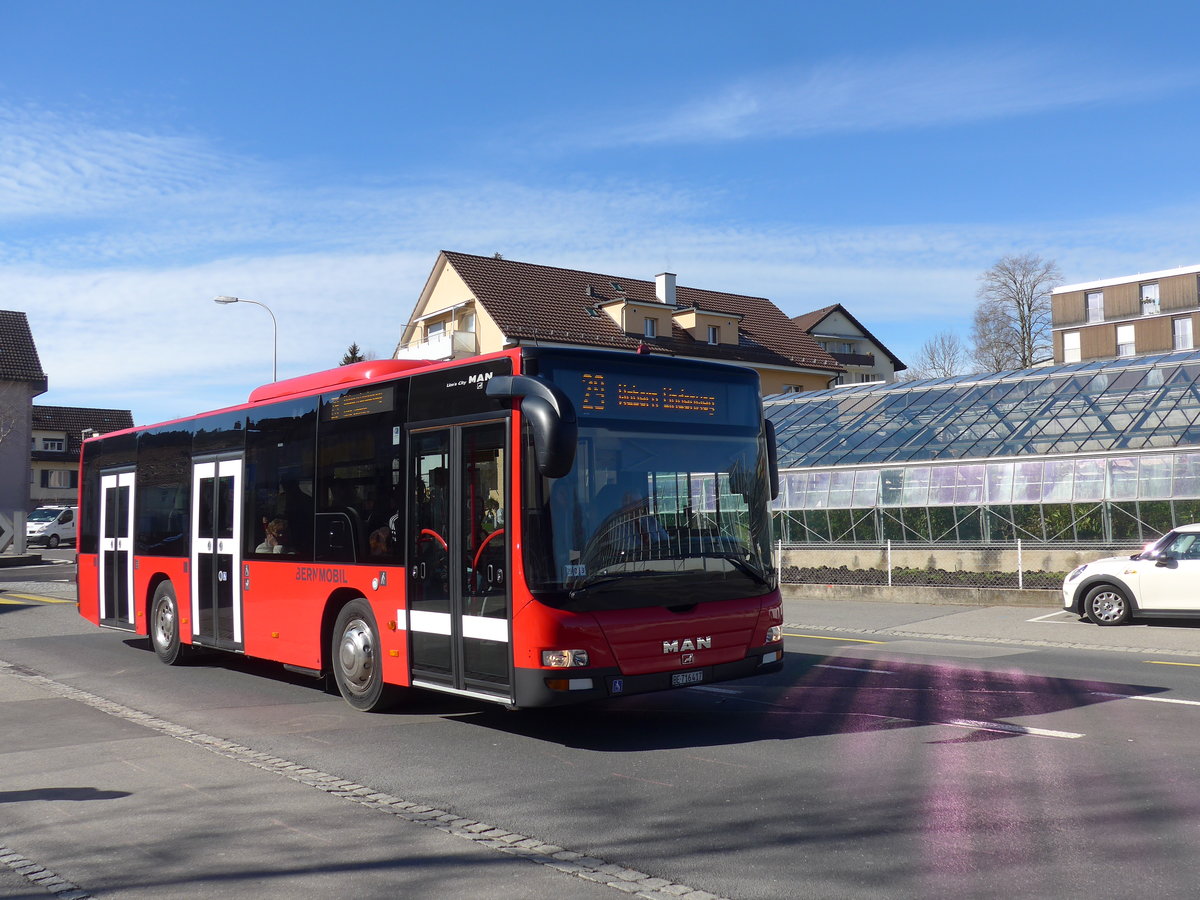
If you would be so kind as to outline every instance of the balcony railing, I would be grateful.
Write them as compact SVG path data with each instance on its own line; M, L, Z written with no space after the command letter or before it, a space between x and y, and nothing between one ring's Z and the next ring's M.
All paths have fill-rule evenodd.
M871 367L875 366L875 359L874 354L851 353L835 352L830 351L830 354L836 361L843 365Z
M477 354L476 332L459 330L452 332L444 332L424 341L414 342L406 345L397 352L396 359L416 359L443 360L471 356Z

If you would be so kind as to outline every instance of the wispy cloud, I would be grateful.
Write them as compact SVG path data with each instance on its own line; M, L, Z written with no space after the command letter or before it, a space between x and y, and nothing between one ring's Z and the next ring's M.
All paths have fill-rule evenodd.
M18 217L38 217L118 211L134 204L153 204L198 191L215 178L230 179L229 160L198 139L104 127L78 114L57 114L41 108L0 103L0 220Z
M593 146L608 146L721 142L914 128L1005 118L1089 104L1124 101L1167 92L1200 82L1200 70L1130 69L1123 71L1102 70L1059 50L980 47L971 52L934 50L883 60L848 59L751 75L673 109L647 109L622 119L631 124L584 133L580 142Z

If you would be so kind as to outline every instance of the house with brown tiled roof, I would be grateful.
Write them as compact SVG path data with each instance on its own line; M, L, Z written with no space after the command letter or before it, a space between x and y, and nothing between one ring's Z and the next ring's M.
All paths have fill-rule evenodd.
M0 310L0 513L27 510L30 499L30 462L29 455L32 399L48 390L48 379L42 367L25 312Z
M584 346L728 362L758 370L764 394L827 388L845 369L767 298L706 290L678 285L674 274L664 272L651 281L447 251L441 251L395 350L395 358L448 359L486 353L514 346Z
M841 304L837 303L794 317L792 321L843 366L845 370L836 383L894 382L897 373L908 367Z
M47 505L74 505L77 500L80 453L83 438L133 427L133 418L130 410L49 406L33 405L32 412L31 466L32 470L31 507Z

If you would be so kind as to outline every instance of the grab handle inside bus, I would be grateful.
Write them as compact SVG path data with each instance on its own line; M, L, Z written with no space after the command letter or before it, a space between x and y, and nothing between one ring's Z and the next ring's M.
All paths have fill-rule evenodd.
M556 478L566 475L573 465L577 440L577 423L574 409L568 397L555 385L536 377L521 375L509 376L493 376L485 389L488 396L499 399L521 397L520 410L530 425L533 436L535 456L539 472L543 477Z

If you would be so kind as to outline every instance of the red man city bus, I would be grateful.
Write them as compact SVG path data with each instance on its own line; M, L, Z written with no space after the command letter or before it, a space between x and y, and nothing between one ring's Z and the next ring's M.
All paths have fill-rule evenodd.
M86 440L81 465L78 579L80 615L101 626L146 636L163 663L175 664L200 647L260 657L318 677L332 673L345 700L366 712L386 708L403 687L422 687L517 707L547 706L733 679L777 670L782 664L781 603L771 558L769 502L777 491L773 432L763 416L756 373L729 365L599 351L520 348L457 362L371 361L262 386L242 406Z

